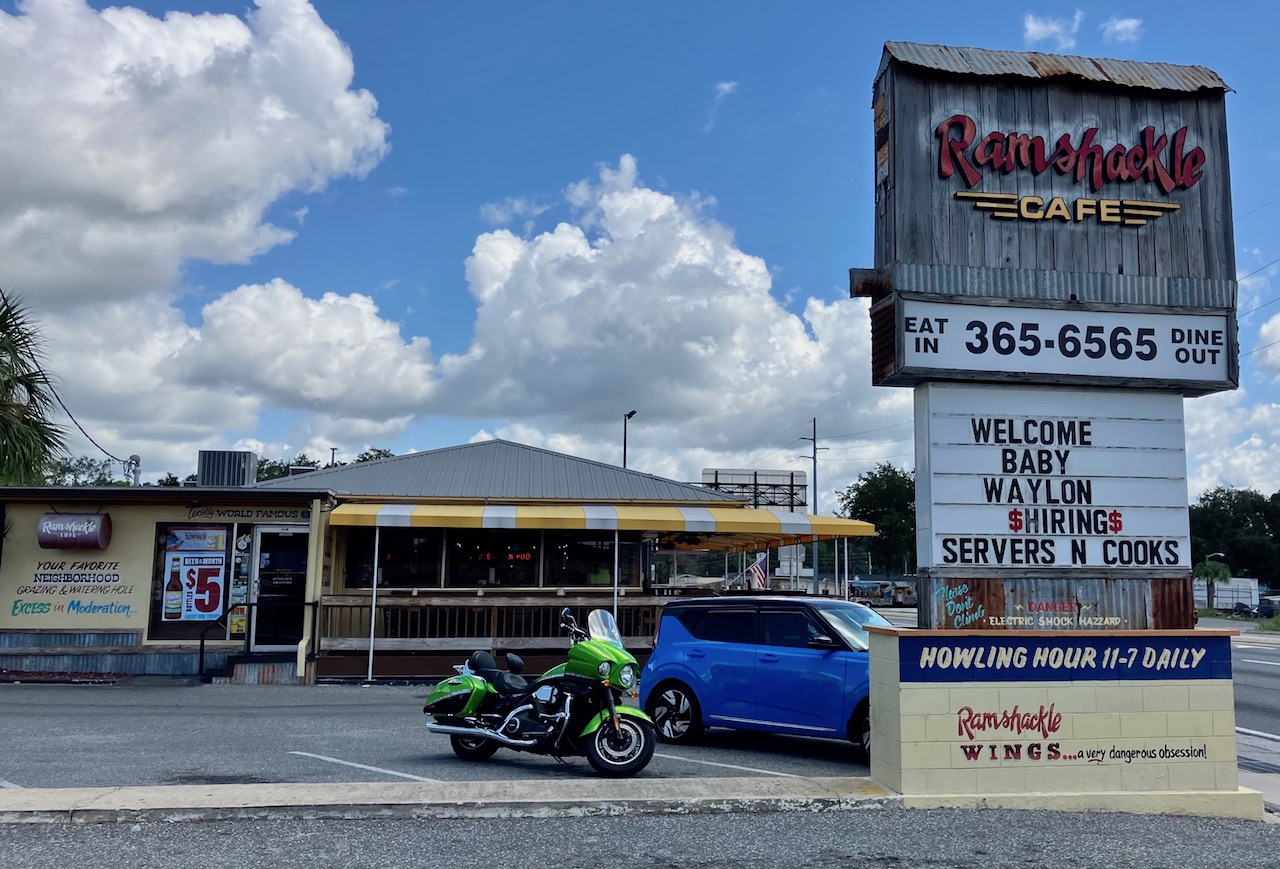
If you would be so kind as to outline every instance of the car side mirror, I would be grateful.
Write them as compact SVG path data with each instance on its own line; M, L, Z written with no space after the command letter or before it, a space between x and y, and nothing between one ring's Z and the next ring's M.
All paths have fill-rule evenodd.
M817 648L833 648L835 644L834 640L829 636L825 635L816 635L808 639L808 645Z

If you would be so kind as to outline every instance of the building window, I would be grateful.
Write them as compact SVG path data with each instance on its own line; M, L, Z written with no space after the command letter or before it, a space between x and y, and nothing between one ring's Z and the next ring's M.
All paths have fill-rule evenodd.
M440 565L443 542L443 528L381 528L377 543L377 558L381 570L379 588L420 588L440 586ZM346 552L346 587L351 588L372 588L375 535L375 528L352 527L347 529Z
M533 530L483 530L451 529L448 536L447 555L447 586L457 588L479 588L496 587L509 588L538 586L542 531Z
M546 578L544 585L550 587L612 587L614 568L614 532L587 533L577 532L547 531L546 536ZM639 586L641 579L641 543L638 534L619 534L620 541L618 563L620 586Z

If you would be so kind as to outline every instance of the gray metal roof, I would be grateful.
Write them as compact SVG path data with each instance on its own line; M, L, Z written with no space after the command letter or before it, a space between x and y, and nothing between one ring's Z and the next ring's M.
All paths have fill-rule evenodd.
M506 502L528 500L692 503L742 503L742 499L710 489L499 439L329 468L254 484L253 489L328 489L338 496L407 499L473 499Z
M1232 90L1214 71L1202 66L1187 66L1158 62L1145 62L1028 52L998 51L978 48L886 41L876 81L881 77L892 59L904 64L953 73L1000 76L1018 76L1036 78L1074 77L1088 81L1159 90L1194 92L1204 89L1225 91Z

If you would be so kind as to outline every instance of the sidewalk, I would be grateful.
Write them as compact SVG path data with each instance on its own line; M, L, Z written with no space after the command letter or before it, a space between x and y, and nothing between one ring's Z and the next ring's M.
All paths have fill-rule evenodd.
M798 778L733 778L518 781L217 785L99 788L0 789L0 823L66 823L75 824L246 819L546 818L650 814L750 813L796 810L815 811L873 808L897 802L898 797L865 777Z

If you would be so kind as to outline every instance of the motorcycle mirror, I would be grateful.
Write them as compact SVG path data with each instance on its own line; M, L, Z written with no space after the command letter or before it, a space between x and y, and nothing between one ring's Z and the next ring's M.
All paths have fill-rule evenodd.
M565 607L561 613L561 617L562 621L567 622L572 624L575 621L569 608Z

